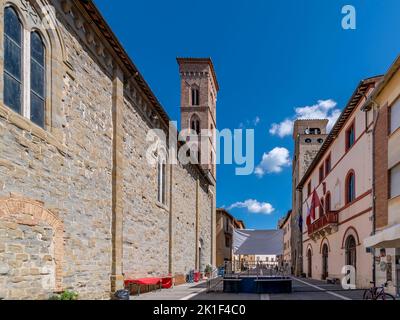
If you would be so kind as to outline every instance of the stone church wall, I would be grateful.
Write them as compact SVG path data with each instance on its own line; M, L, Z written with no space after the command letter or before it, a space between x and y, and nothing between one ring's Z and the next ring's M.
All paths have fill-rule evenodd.
M57 5L57 32L65 57L54 56L55 73L60 77L61 82L54 82L51 90L52 110L52 125L44 130L7 108L0 97L0 299L46 299L56 291L67 290L77 291L82 299L109 299L111 287L113 241L112 230L113 196L113 68L118 64L116 60L108 61L97 46L95 51L90 31L86 31L86 39L82 38L81 16L75 10L75 21L68 12L74 8L71 1L56 2L63 5L63 10ZM157 170L147 165L145 140L147 131L154 127L129 99L125 99L123 113L123 137L122 152L124 165L122 171L123 231L122 257L123 273L134 276L143 276L167 274L171 258L173 272L184 273L195 267L196 246L195 242L196 192L197 169L174 166L172 186L172 213L168 197L168 206L157 204ZM210 241L211 204L207 189L199 188L199 196L202 209L200 215L202 237L205 242ZM169 256L170 238L172 238L172 257ZM0 56L3 57L3 45L0 44ZM204 261L210 263L211 256L207 255ZM173 233L170 237L170 214ZM205 243L208 252L210 245Z
M111 117L111 79L88 52L74 32L63 20L59 24L69 63L73 66L73 71L63 74L64 82L63 87L54 89L62 96L58 106L62 124L58 140L51 132L43 130L10 110L2 104L0 110L0 196L7 197L14 192L27 200L43 201L45 207L56 213L64 225L64 237L65 246L63 270L63 288L71 288L78 291L83 298L104 298L109 296L110 285L111 237L110 231L111 215L112 126ZM38 277L36 268L26 269L17 265L0 277L15 281L15 286L5 286L5 298L17 298L14 289L24 277ZM26 246L19 249L34 266L35 252L30 253L28 247L34 247L37 241L31 237L37 231L23 225L17 225L15 232L20 234ZM0 227L7 229L6 234L7 239L5 252L0 254L0 260L9 261L7 254L12 246L10 230L0 218ZM38 289L36 295L31 292L19 293L18 298L32 299L43 297L43 292ZM50 256L54 257L54 253L45 252Z
M186 274L191 270L195 269L196 257L196 183L193 178L189 178L188 173L183 166L178 165L173 167L173 174L174 178L173 187L174 191L173 195L174 225L174 239L173 248L174 264L173 268L175 273L182 274Z
M146 136L151 127L132 102L126 101L125 105L123 126L124 130L124 159L123 200L124 204L123 263L123 270L126 275L141 277L168 274L169 223L169 215L168 208L157 203L157 168L150 165L146 159L146 153L149 145L146 141Z

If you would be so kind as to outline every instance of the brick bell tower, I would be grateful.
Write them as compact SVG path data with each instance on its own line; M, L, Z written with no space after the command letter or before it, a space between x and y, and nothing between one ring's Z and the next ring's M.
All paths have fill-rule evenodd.
M216 137L215 133L216 125L216 105L219 88L213 64L210 58L177 58L181 80L181 130L185 130L190 129L196 132L199 137L198 146L201 151L199 155L201 166L211 174L215 180L216 176ZM208 137L204 136L205 129L208 133Z
M325 141L327 134L328 119L306 119L304 120L296 120L294 124L293 134L294 144L294 153L292 179L292 204L291 229L291 260L293 275L300 276L303 272L303 263L304 259L303 252L302 230L300 230L299 223L300 215L302 215L302 193L297 190L297 185L301 180Z

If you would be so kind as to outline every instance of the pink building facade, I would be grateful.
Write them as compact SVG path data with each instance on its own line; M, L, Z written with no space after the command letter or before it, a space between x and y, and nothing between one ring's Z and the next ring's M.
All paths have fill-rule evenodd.
M303 239L303 270L307 277L320 280L337 279L341 281L349 270L354 270L348 280L358 288L368 288L373 278L373 254L363 244L363 240L371 235L373 231L373 198L372 193L373 173L372 144L373 140L372 131L374 120L372 112L363 112L362 106L381 78L377 77L362 81L357 88L346 107L299 184L298 189L302 191ZM312 202L314 191L317 193L320 205L316 210L315 218L306 223Z

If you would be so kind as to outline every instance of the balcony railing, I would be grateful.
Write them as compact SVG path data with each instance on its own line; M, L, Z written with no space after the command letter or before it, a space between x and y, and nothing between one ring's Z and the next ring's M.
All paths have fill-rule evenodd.
M326 233L331 233L333 229L337 227L339 222L339 215L337 211L330 211L317 220L313 222L309 227L308 225L308 233L310 237L313 237L319 235L323 235Z

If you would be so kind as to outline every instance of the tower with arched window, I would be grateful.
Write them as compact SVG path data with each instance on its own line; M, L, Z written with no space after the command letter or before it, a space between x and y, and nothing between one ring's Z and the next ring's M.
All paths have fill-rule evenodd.
M295 149L294 151L292 176L293 186L292 193L293 213L291 219L291 248L292 252L291 255L293 260L292 263L295 275L299 275L303 273L303 254L306 258L307 253L302 251L302 232L299 228L299 218L302 213L302 204L301 193L297 190L297 186L322 146L327 136L327 130L328 120L324 119L300 119L294 122L293 135ZM311 193L312 189L309 190Z
M209 171L214 178L217 170L215 161L216 157L215 132L216 124L216 105L219 88L213 65L211 59L207 58L177 58L181 79L181 130L191 130L191 135L195 135L196 141L192 141L192 146L196 145L198 150L196 152L198 160L204 169Z

